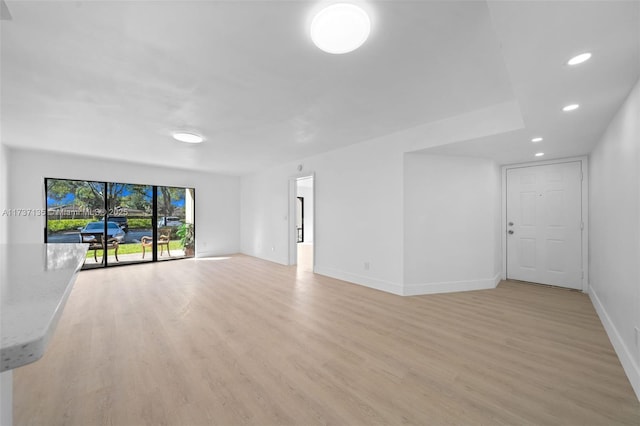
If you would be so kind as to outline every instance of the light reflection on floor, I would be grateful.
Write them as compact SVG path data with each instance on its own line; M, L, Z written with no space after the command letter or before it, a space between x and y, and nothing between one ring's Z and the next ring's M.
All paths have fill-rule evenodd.
M297 269L298 273L303 272L313 272L313 249L314 247L312 243L297 243Z

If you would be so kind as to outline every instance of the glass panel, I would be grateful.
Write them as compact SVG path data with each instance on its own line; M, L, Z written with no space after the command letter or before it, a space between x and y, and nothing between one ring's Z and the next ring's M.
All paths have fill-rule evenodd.
M195 257L195 241L196 237L195 230L195 188L185 188L185 223L186 225L179 234L181 238L181 245L185 246L185 257Z
M108 209L107 222L108 242L109 246L107 259L109 264L148 262L153 260L152 250L153 230L152 226L153 208L153 187L149 185L140 185L117 183L107 183L107 203Z
M194 189L160 186L158 189L158 214L157 218L158 230L158 237L157 256L158 260L165 260L176 258L190 257L194 256L195 240L193 213L194 199Z
M46 179L47 227L47 243L74 243L83 242L89 245L89 249L83 269L99 267L104 266L101 242L104 231L104 223L100 220L104 213L104 182L53 179Z

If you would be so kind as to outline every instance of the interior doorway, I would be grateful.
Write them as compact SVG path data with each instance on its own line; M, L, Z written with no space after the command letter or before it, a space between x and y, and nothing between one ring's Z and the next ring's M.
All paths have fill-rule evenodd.
M314 176L296 177L295 184L295 198L294 202L295 206L295 219L294 223L295 229L293 233L295 252L294 261L300 271L313 271L314 263L314 213L315 209L314 190Z

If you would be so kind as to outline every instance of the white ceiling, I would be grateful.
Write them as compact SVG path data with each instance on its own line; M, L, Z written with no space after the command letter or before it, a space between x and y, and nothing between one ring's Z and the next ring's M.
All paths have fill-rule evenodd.
M535 152L545 152L542 160L588 154L597 142L640 75L640 2L586 1L524 2L491 2L490 7L496 33L501 42L515 97L518 102L525 128L496 135L467 140L424 150L431 154L469 155L495 159L502 164L535 161ZM569 58L585 51L593 52L592 60L574 67L564 65ZM582 106L577 110L569 113L562 112L561 107L575 102ZM530 143L535 135L545 138L541 143Z
M531 161L533 152L545 150L545 159L588 153L640 74L640 2L408 1L369 1L364 4L373 17L371 38L353 54L331 55L318 50L307 37L309 19L319 2L303 1L175 1L6 1L13 19L1 21L1 141L9 146L56 151L151 164L235 174L243 174L278 163L308 156L511 101L518 104L525 125L522 129L430 148L427 153L485 156L503 162ZM171 130L195 129L208 139L197 147L172 141ZM571 55L586 50L594 52L593 60L572 70L563 64ZM570 100L583 104L572 116L558 112ZM546 140L534 147L528 140L539 133Z

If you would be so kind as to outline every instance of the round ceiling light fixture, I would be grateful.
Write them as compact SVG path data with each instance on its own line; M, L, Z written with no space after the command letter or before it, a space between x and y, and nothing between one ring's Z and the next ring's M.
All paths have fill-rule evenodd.
M587 52L580 54L571 58L571 59L567 61L567 65L573 66L576 65L580 64L590 59L592 55L591 53Z
M182 131L178 132L173 132L172 134L173 138L181 142L194 144L201 143L205 140L204 139L203 137L197 134L189 132L185 132Z
M544 139L541 137L535 137L531 139L531 142L538 143L536 142L540 142Z
M562 111L566 112L573 111L579 108L579 104L569 104L562 108Z
M347 3L335 3L323 9L316 14L311 23L310 35L313 41L318 48L328 53L335 54L342 54L350 52L360 47L367 39L370 33L371 24L369 16L363 9L353 4Z
M536 157L540 157L545 155L544 154L543 152L539 152L535 154Z

